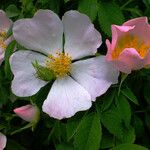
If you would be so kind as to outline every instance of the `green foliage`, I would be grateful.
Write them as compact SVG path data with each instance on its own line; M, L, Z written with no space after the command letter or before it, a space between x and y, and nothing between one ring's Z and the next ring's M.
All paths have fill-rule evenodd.
M111 36L111 26L112 24L121 25L124 21L124 17L121 10L120 10L119 6L115 3L110 1L111 2L106 3L108 2L100 2L99 4L98 17L99 23L101 27L101 28L105 33L106 34L109 36Z
M142 146L134 144L122 144L112 149L113 150L148 150L148 149Z
M79 1L79 5L78 9L80 12L85 14L89 16L92 21L94 21L96 19L98 10L98 4L97 0L81 0Z
M13 4L12 4L10 5L6 8L6 10L7 16L11 18L11 17L15 17L19 16L20 12L17 7Z
M74 147L75 150L97 150L99 149L99 145L101 140L102 132L100 121L100 120L99 116L95 113L91 113L93 114L89 114L84 117L81 121L80 125L77 132L75 136Z

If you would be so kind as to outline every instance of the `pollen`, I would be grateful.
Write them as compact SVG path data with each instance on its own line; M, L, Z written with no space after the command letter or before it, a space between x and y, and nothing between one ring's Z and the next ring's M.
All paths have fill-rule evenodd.
M57 54L56 52L56 56L50 55L48 55L48 57L45 62L47 68L53 71L54 75L57 77L65 77L63 76L68 75L70 74L71 64L71 57L67 54L58 52Z
M126 34L126 35L119 39L119 40L116 47L115 48L112 53L112 57L113 59L117 59L122 51L126 48L134 48L139 54L143 59L147 53L149 48L150 48L150 45L148 45L137 36L129 34Z
M2 49L6 49L6 44L5 44L3 39L0 37L0 48Z
M0 29L0 48L2 49L6 49L6 44L4 42L5 37L6 39L7 34L8 33L4 30Z
M8 33L4 30L0 29L0 37L2 38L6 38L7 34Z

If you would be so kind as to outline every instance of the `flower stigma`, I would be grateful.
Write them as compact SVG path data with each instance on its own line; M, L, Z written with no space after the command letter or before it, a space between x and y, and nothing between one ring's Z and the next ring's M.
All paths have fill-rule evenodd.
M48 55L48 57L45 62L46 66L46 68L47 68L53 71L53 72L56 77L60 77L61 78L65 76L70 74L71 64L71 57L67 54L59 52L58 53L57 51L56 56L50 55Z
M139 54L143 59L147 53L149 48L150 48L150 45L145 44L145 42L141 40L138 36L129 34L126 34L126 35L119 39L117 44L115 48L112 53L112 57L113 59L117 59L122 51L126 48L134 48Z

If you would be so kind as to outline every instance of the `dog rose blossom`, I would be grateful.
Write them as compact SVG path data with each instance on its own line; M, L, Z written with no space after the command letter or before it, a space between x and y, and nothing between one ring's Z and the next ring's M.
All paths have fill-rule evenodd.
M113 62L113 63L120 71L125 73L127 74L131 73L132 70L137 70L145 67L149 67L150 65L150 26L146 17L142 17L138 18L132 19L126 22L121 26L116 25L112 25L112 41L110 44L109 40L106 40L106 44L108 49L107 55L106 56L107 60Z
M0 150L3 150L6 146L7 139L5 135L0 132Z
M12 22L6 15L4 11L0 10L0 64L3 62L4 58L5 49L6 49L8 44L12 41L13 37L11 35L8 39L7 34L7 33L12 24Z
M16 108L13 110L19 117L28 122L37 122L39 119L40 113L38 107L34 105L26 105L18 108Z
M14 53L11 57L10 62L12 71L14 75L14 78L12 82L12 92L18 96L24 97L36 94L41 88L47 84L52 72L55 80L46 99L43 104L42 108L45 113L52 117L59 119L67 118L73 116L76 112L86 110L91 107L91 102L95 100L97 96L104 94L111 85L117 83L119 73L117 69L115 69L111 63L105 61L105 56L92 57L87 59L90 56L94 56L97 51L97 49L101 44L101 35L94 27L90 20L87 16L76 11L69 11L65 13L61 21L55 13L49 10L39 10L32 19L22 19L15 22L13 29L14 36L18 43L19 43L29 50L21 50ZM86 59L78 60L85 57Z

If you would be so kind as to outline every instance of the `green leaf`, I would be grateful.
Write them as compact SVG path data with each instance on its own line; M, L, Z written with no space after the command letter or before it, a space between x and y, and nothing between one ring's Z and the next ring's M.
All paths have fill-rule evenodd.
M101 107L102 112L103 111L106 111L111 105L113 101L116 94L116 90L111 90L110 92L104 95L103 100L102 98L103 103Z
M132 143L130 144L134 143L136 137L134 128L132 127L128 128L130 129L125 129L123 134L123 138L121 139L121 143Z
M100 25L102 30L109 36L111 36L111 26L112 24L121 25L124 21L124 17L122 11L121 11L119 6L113 2L109 1L110 2L101 2L100 0L99 5L98 17L99 23Z
M0 95L1 97L0 102L0 106L7 103L9 99L9 94L7 88L2 85L0 85Z
M111 134L115 135L118 139L122 139L123 137L123 131L124 129L122 125L122 118L120 116L119 111L115 108L116 109L112 109L108 111L103 113L101 116L102 117L101 120L104 126Z
M122 94L128 98L128 99L134 103L134 104L139 105L138 101L136 97L132 91L127 87L126 87L122 89L121 90Z
M20 144L13 140L8 139L7 143L6 150L27 150L25 148L20 145Z
M5 71L5 76L8 78L6 79L12 80L13 77L10 67L9 59L12 54L13 54L16 43L16 41L14 41L10 43L7 47L5 51L5 69L4 67Z
M146 84L144 88L144 97L147 103L150 105L150 89L149 91L150 86L150 82L146 83Z
M114 139L115 139L113 135L109 133L104 133L103 131L103 134L102 139L100 145L100 149L104 149L108 148L113 147L114 143Z
M102 132L100 121L100 120L99 116L95 113L91 113L91 114L86 115L81 122L80 126L75 136L74 141L74 149L77 150L97 150L99 149L99 145L101 140Z
M97 0L80 0L79 3L78 9L80 12L85 14L90 17L93 22L95 19L96 19L98 10L98 5Z
M134 122L135 132L137 137L142 137L144 134L144 126L142 121L138 116L134 115Z
M11 17L15 17L20 15L20 11L18 9L15 5L12 4L10 5L6 8L6 12L7 16L11 18Z
M69 119L68 120L66 127L67 133L67 140L69 141L75 134L79 128L81 122L81 118L78 117L78 116L74 116L76 117L73 117Z
M131 109L129 104L126 98L122 95L121 94L118 98L117 96L117 106L119 113L120 114L122 119L126 126L127 127L131 126L130 125L131 117Z
M56 146L56 150L73 150L73 147L70 146L66 144L58 144L60 145Z
M145 119L146 125L150 131L150 114L149 113L145 113Z
M148 150L148 148L138 145L134 144L122 144L117 146L113 148L111 149L113 150Z

